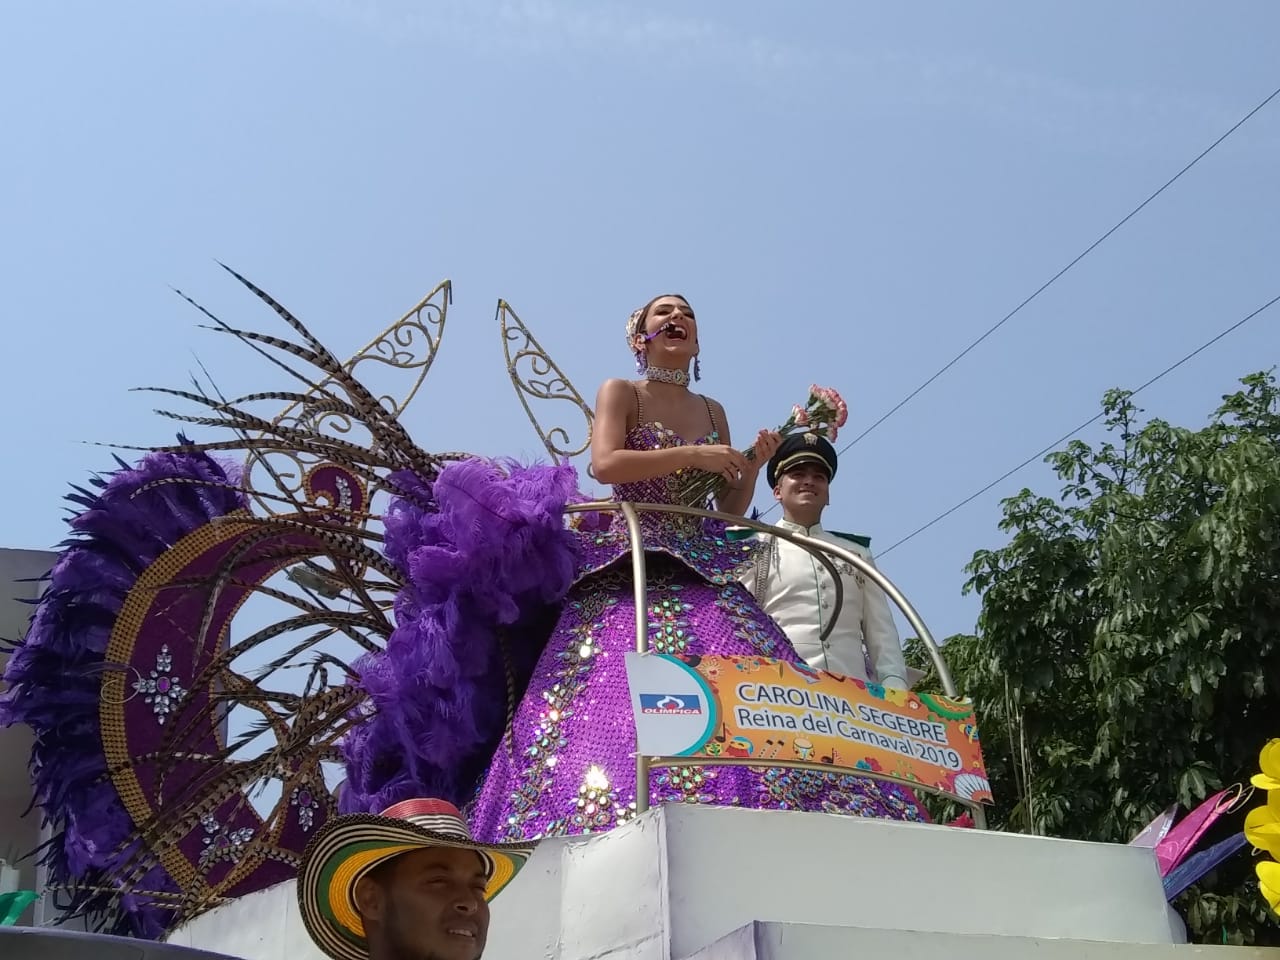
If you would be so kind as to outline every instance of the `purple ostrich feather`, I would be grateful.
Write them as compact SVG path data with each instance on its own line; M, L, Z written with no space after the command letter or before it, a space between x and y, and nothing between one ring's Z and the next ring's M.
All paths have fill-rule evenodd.
M4 678L8 688L0 697L0 725L26 724L36 734L30 762L35 798L54 833L43 854L53 888L72 888L68 909L106 917L112 932L151 939L163 933L168 912L150 899L119 890L118 870L135 852L135 826L110 781L100 738L99 691L105 666L104 655L117 615L140 574L181 537L217 518L247 506L234 469L204 454L155 454L132 466L118 460L121 469L90 481L96 491L79 487L66 498L84 509L69 520L73 535L63 543L24 639L14 643ZM148 891L175 892L177 888L161 867L156 867L137 886Z
M508 697L520 697L554 622L555 606L569 590L576 567L576 539L564 526L564 506L577 496L575 471L569 466L525 466L474 458L442 470L432 489L433 510L403 499L392 502L386 518L385 554L408 579L395 602L396 627L384 652L364 656L354 667L370 699L368 719L343 741L347 778L339 800L341 812L379 812L394 802L416 796L442 797L461 806L469 799L504 731Z

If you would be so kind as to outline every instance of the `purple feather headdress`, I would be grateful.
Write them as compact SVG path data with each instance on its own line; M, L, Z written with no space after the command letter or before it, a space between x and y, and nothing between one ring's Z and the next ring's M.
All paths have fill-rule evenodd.
M97 491L78 487L67 499L83 508L68 521L73 531L52 568L25 638L13 644L4 677L8 688L0 697L0 725L26 724L36 734L30 760L35 798L54 834L42 853L52 889L70 894L60 906L77 913L100 916L111 932L154 939L163 931L168 912L151 898L118 888L117 870L136 855L136 827L119 798L108 773L99 724L100 687L105 669L104 656L117 615L140 574L159 556L189 532L246 506L236 470L202 453L154 453L133 467L116 458L121 467L107 478L95 477L89 482ZM137 886L148 891L176 892L176 887L161 867L154 867Z

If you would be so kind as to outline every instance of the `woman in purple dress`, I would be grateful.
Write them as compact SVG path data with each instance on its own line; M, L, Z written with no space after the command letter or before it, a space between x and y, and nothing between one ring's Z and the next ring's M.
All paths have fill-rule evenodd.
M625 521L617 512L605 530L581 533L578 568L554 629L468 814L476 836L485 840L514 840L606 830L627 821L635 812L635 736L624 655L634 648L634 598ZM591 447L593 472L598 480L612 485L614 500L659 504L677 504L691 475L714 474L724 478L718 508L741 515L750 503L760 464L766 463L781 441L777 432L760 431L750 460L733 448L724 412L719 403L690 391L690 365L697 380L698 330L693 310L682 296L661 296L631 316L626 332L642 376L641 381L609 380L599 390ZM733 577L748 548L727 541L722 525L677 513L641 512L646 551L650 649L660 653L768 657L799 662L785 636ZM917 820L925 817L909 792L892 785L843 774L691 765L653 771L650 786L651 803L683 802L818 811Z

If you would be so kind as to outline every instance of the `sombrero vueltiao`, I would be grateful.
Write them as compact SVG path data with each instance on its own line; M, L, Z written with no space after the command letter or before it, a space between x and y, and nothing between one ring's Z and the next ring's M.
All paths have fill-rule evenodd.
M474 850L486 864L488 877L485 899L490 901L511 880L533 852L533 844L483 844L474 842L464 820L454 805L439 799L410 799L391 806L380 815L358 814L335 817L324 824L304 851L297 883L297 894L304 924L317 947L336 960L369 960L363 924L353 897L358 879L390 858L423 848L444 847Z

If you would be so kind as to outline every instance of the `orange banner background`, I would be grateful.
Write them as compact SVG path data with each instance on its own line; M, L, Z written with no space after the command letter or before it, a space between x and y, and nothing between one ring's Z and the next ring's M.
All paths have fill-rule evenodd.
M713 695L717 713L709 736L685 755L814 761L850 771L873 771L930 787L964 800L992 802L971 702L886 688L764 657L672 657L700 676Z

